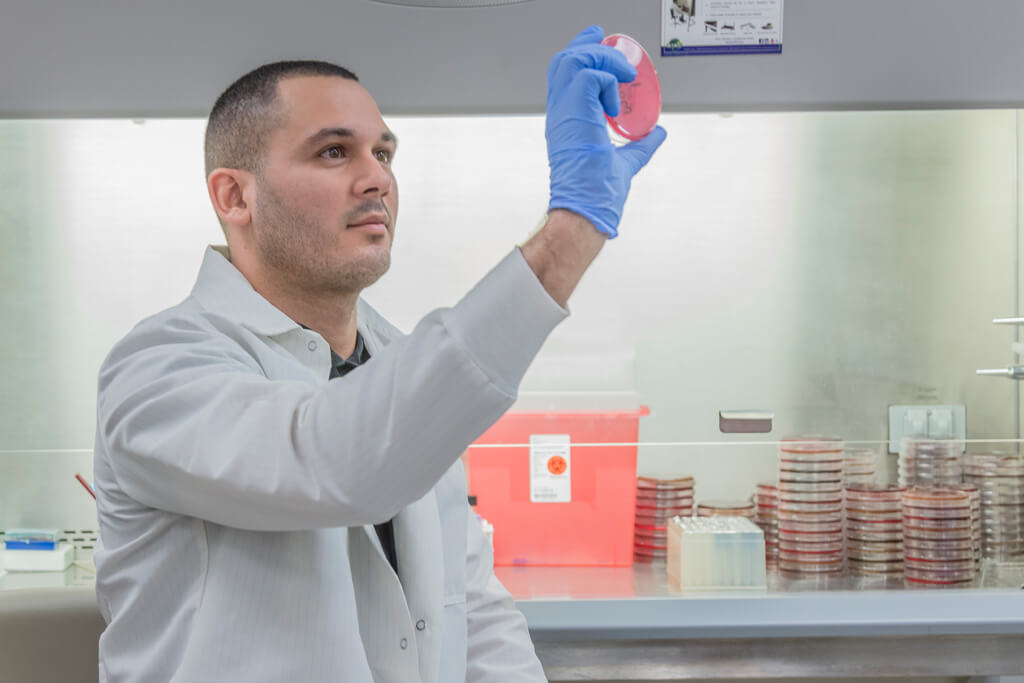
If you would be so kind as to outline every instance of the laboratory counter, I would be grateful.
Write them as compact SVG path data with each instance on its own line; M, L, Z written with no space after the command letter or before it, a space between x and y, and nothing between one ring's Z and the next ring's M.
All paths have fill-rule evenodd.
M1024 564L985 564L974 587L959 589L906 589L901 582L871 582L845 577L822 579L789 579L770 572L767 590L756 592L682 594L668 587L662 566L641 564L622 568L574 567L499 567L495 570L525 615L545 671L552 681L617 680L670 680L684 678L931 676L1010 676L1024 673ZM85 614L94 603L94 577L87 564L59 573L8 573L0 577L0 633L12 634L16 626L10 619L23 619L32 612L76 613L83 628L103 628L98 613ZM35 619L45 627L53 620Z
M550 679L564 681L604 679L669 680L684 678L930 676L1006 676L1024 673L1024 564L985 563L973 587L957 589L906 589L901 581L836 577L791 579L769 571L768 589L757 592L680 593L668 587L663 566L639 564L625 568L548 567L498 567L495 572L515 597L528 622L536 647Z

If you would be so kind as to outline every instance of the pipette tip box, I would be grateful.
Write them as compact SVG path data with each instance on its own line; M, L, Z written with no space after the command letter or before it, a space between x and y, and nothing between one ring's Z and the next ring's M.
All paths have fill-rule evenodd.
M668 531L666 573L671 586L683 591L766 590L765 544L763 531L746 517L675 517L670 522Z
M69 567L75 558L75 547L70 543L59 543L56 548L46 550L36 549L14 550L7 548L2 554L2 564L9 571L63 571Z

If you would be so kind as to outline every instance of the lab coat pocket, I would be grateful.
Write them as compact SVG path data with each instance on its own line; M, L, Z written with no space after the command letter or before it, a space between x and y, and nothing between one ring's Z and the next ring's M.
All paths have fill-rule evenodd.
M466 602L466 596L464 591L459 592L446 593L444 598L443 605L446 611L446 616L448 607L455 607L461 605L463 606L462 611L465 612L464 606Z
M468 632L465 593L445 595L442 622L444 649L445 655L441 659L437 681L439 683L446 683L466 680L467 650Z

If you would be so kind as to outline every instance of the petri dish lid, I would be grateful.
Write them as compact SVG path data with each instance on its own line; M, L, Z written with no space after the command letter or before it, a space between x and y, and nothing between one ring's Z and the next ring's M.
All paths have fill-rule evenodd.
M872 512L847 508L846 511L846 520L851 524L891 524L898 526L903 523L903 515L899 510L895 510L882 512Z
M693 489L686 491L674 492L661 491L655 492L652 490L637 490L636 497L636 501L643 501L648 504L672 505L675 501L692 499L693 495Z
M804 492L823 493L840 493L843 487L841 481L784 481L779 484L776 495L783 495L787 493Z
M841 526L843 517L842 510L835 511L813 512L792 511L781 507L778 511L779 526L790 528L790 522L823 523L833 523Z
M623 34L606 35L601 44L610 46L622 53L637 70L637 75L634 81L627 83L619 83L620 115L613 117L606 116L613 129L628 140L639 140L653 131L657 123L662 104L660 84L652 60L640 44L632 38Z
M731 510L735 511L744 510L753 510L753 502L746 500L711 500L698 503L698 508L703 508L719 510Z
M966 458L966 467L974 472L991 476L1007 475L1012 476L1019 476L1024 475L1024 458L1018 455L998 454L983 454L967 453Z
M882 575L891 574L899 575L903 573L903 563L899 561L887 561L865 560L852 557L848 558L850 570L855 573L878 574Z
M947 488L923 487L909 488L904 494L903 499L904 506L929 508L952 507L968 507L970 499L968 493Z
M840 460L842 456L843 444L839 437L831 436L810 435L806 436L795 436L782 438L779 443L781 451L787 453L835 453Z
M638 488L647 489L675 490L678 489L693 489L695 481L691 475L682 477L670 479L662 479L650 477L638 477L637 482Z
M826 532L813 532L785 529L781 529L778 533L779 539L790 542L801 543L813 543L842 542L844 537L842 530L830 530Z
M872 530L846 529L846 536L848 540L864 543L865 542L875 543L880 542L894 542L903 540L903 535L902 530L876 531Z
M825 491L798 491L784 490L779 493L779 500L785 502L830 502L842 504L843 499L841 490Z

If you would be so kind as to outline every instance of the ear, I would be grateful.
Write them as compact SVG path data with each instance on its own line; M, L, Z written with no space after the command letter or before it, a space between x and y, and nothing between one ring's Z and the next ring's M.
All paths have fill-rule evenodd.
M245 171L237 169L217 168L210 173L207 180L208 192L215 211L225 226L231 225L243 227L251 223L251 211L246 201L247 191L252 181L252 175Z

